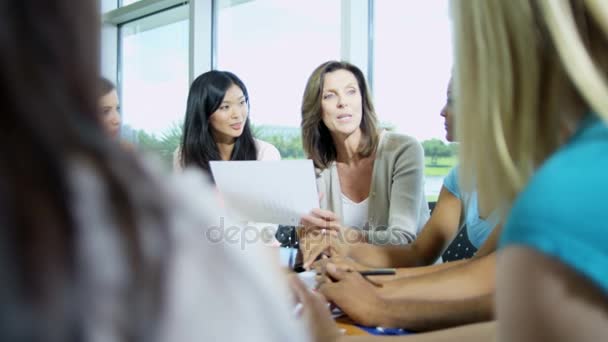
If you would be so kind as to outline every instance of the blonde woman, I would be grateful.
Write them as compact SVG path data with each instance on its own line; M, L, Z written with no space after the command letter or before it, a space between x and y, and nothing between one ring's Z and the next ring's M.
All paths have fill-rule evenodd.
M346 62L329 61L316 68L308 80L303 98L302 111L302 135L305 152L319 170L318 189L321 194L321 210L315 210L309 215L303 217L302 222L306 229L303 235L304 244L300 244L306 266L322 253L331 254L334 248L340 248L325 239L311 239L310 235L320 231L334 233L346 238L348 243L399 244L409 244L415 239L420 229L429 218L429 211L424 192L423 183L424 155L420 143L413 138L405 135L378 131L376 116L363 74L359 68Z
M461 139L462 175L466 184L477 182L480 203L510 211L500 243L497 286L497 316L500 323L498 333L503 341L599 341L608 334L608 215L605 196L608 191L608 125L608 90L606 79L608 68L608 3L602 0L482 1L453 1L456 43L455 89L458 135Z
M454 87L456 98L457 136L461 143L461 175L470 186L476 181L480 203L488 208L501 207L508 215L500 243L496 303L497 326L490 323L460 328L432 339L427 335L413 336L402 341L435 340L486 341L497 333L499 341L601 341L608 335L608 214L605 197L608 192L608 88L606 82L608 70L608 3L602 0L510 0L456 0L451 3L454 22L456 57Z

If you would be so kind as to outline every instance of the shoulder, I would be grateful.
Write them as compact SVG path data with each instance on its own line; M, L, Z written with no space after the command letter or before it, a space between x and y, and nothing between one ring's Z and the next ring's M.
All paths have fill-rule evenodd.
M271 325L280 322L282 326L275 340L284 340L294 331L302 334L302 327L294 321L282 319L289 311L288 303L277 299L287 297L289 292L282 279L271 251L252 240L234 242L230 237L222 233L226 227L246 232L248 227L236 220L222 207L220 195L213 187L204 173L196 169L186 169L183 173L171 176L167 183L168 201L171 206L171 214L174 249L174 254L169 276L171 295L174 316L170 317L167 330L171 340L188 340L192 335L192 325L180 318L187 317L203 317L210 314L216 315L219 322L229 322L231 318L251 318L245 324L247 328L242 331L230 331L229 324L218 324L212 327L201 326L198 335L202 340L211 336L221 336L226 340L246 340L248 334L268 337L265 332L273 330ZM212 274L214 269L223 269L222 280L203 278L202 274ZM271 320L255 319L255 314L263 306ZM250 305L246 307L229 304L249 301ZM211 310L220 307L231 307L231 310ZM248 284L246 292L241 289L243 282ZM248 272L253 269L260 270L255 273Z
M258 156L257 157L258 160L280 160L281 158L279 150L273 145L269 143L259 139L254 139L256 146Z
M315 168L315 172L317 180L318 179L329 179L331 178L335 168L335 162L331 162L328 167L323 169L319 168Z
M592 127L574 138L560 149L541 166L515 201L506 224L501 244L518 243L525 243L548 249L551 242L555 249L558 243L562 245L572 244L574 240L586 240L585 244L598 240L598 222L608 221L608 213L605 209L605 198L608 193L608 181L605 176L608 163L605 152L608 148L608 128L596 130Z
M421 148L421 145L417 139L411 136L404 134L392 132L383 132L381 138L380 144L387 150L405 150L409 148L415 148L413 149Z
M126 140L122 140L122 138L119 142L120 145L125 151L133 153L136 152L136 148L134 144Z
M532 215L530 207L538 215L546 215L551 217L568 216L580 216L584 213L591 215L591 211L605 201L604 197L608 190L608 182L605 177L605 173L608 168L608 160L605 155L605 151L608 150L608 129L603 141L580 140L563 147L543 164L532 178L515 203L513 209L513 214L521 214ZM563 209L556 212L556 208ZM573 212L576 208L577 212Z
M460 198L460 191L458 171L459 168L460 167L456 166L452 168L448 174L444 179L443 186L450 192L457 197Z
M391 132L384 132L381 136L377 151L376 159L383 160L392 161L398 164L405 164L424 165L424 151L419 141L413 137L403 134Z
M608 160L605 155L608 148L608 125L598 120L593 123L583 122L584 127L550 158L544 163L530 182L528 189L528 195L538 194L539 190L574 194L594 196L601 190L607 190L608 182L604 180L605 171L608 167ZM555 200L564 200L565 198Z
M188 214L200 220L210 219L204 216L210 213L218 213L217 208L219 205L219 195L213 188L209 178L200 168L185 168L182 173L165 176L164 189L170 199L170 203L172 212L180 212L180 215ZM208 208L213 208L209 210L200 211L201 207Z

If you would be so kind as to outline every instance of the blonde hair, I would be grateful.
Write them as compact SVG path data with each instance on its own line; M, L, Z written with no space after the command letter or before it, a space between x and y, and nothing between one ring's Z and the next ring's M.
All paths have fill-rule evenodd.
M377 118L368 88L362 71L354 65L347 62L328 61L316 68L308 79L303 97L301 110L302 116L301 124L303 147L307 157L313 160L315 167L323 169L327 168L331 162L336 161L336 149L330 133L322 120L322 107L321 107L324 78L327 73L339 70L346 70L352 73L357 80L362 98L362 120L360 125L362 136L358 151L360 156L367 157L375 152L379 139Z
M477 188L482 215L493 209L507 210L517 194L524 186L537 167L563 143L563 128L591 109L608 122L608 90L604 75L608 68L608 46L606 38L608 31L608 5L602 0L508 0L454 0L452 4L455 38L455 58L454 83L457 139L462 142L460 150L462 183L466 189Z

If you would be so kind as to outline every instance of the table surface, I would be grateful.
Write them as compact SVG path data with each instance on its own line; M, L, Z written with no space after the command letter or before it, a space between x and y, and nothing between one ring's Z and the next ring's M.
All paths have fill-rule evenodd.
M345 335L350 336L363 336L370 335L369 333L362 329L356 326L354 322L347 317L346 316L342 316L335 319L337 325L339 329L344 329L345 333Z

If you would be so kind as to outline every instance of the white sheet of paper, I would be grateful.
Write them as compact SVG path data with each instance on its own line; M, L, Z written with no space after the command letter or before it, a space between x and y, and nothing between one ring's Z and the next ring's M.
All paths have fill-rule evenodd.
M210 166L216 184L227 207L234 209L245 219L249 221L273 223L287 225L297 225L304 214L308 214L313 208L319 208L319 202L313 165L311 160L284 160L280 161L211 161Z

